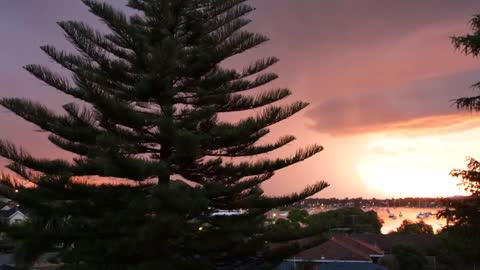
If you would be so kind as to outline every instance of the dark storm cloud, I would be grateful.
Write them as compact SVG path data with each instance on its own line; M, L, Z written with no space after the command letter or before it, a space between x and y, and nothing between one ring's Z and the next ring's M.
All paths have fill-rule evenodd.
M314 122L313 128L320 132L333 133L343 133L358 132L375 129L383 129L395 126L421 128L416 121L411 120L456 114L457 110L453 105L453 99L463 96L474 94L470 86L480 78L480 69L466 72L412 82L406 86L402 87L402 92L394 89L378 89L367 95L353 96L339 96L328 99L313 107L307 114ZM445 125L445 121L435 121L421 122L429 128Z

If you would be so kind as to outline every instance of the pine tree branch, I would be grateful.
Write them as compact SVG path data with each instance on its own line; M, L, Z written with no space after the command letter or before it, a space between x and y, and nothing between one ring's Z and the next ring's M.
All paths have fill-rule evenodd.
M244 68L240 78L245 78L263 71L275 64L279 61L279 59L275 57L268 57L256 61L248 66L249 67Z
M212 86L209 81L204 83L205 86L209 86L207 91L199 91L197 86L189 86L188 88L182 87L181 92L187 93L181 97L178 97L173 100L178 103L190 104L191 103L195 104L194 101L189 101L189 99L201 99L216 98L235 93L251 90L259 87L269 83L278 78L278 75L271 73L267 73L259 76L254 80L250 80L236 79L232 77L229 81L212 90L210 90ZM190 95L186 94L190 92Z
M114 75L106 73L96 65L93 64L91 60L88 60L81 56L71 54L61 51L57 51L53 46L43 46L40 48L56 62L67 69L73 72L76 77L76 81L83 80L97 85L107 92L124 98L132 96L134 91L130 85L134 79L124 80L128 77L133 77L123 70L122 71L124 75L114 74ZM90 87L84 87L84 92L89 93ZM117 73L118 73L121 68L117 66ZM122 77L122 80L117 80L117 77Z
M205 38L205 42L209 43L210 44L217 44L221 43L225 41L229 38L235 33L247 25L251 22L251 20L245 19L236 19L224 25L215 30L207 36Z
M207 155L211 156L224 157L234 157L253 156L267 153L273 151L286 145L296 139L294 136L283 136L276 142L272 144L268 144L260 146L248 146L244 147L242 146L238 147L234 147L226 150L210 153Z
M68 80L61 76L60 74L52 72L48 69L39 65L28 65L24 67L24 68L37 78L44 82L48 85L66 94L82 100L88 101L88 99L83 92L79 91L79 89L76 89L71 86Z
M50 142L62 149L76 154L81 156L85 156L89 153L90 149L87 145L81 143L75 142L70 141L59 136L53 135L53 134L48 137L48 138Z
M80 69L89 71L95 73L100 72L97 65L95 66L91 63L94 62L82 56L72 54L57 50L55 47L49 45L45 45L40 47L42 51L46 53L50 58L63 67L73 72L75 72Z
M21 149L17 149L12 143L6 141L0 140L0 156L19 164L20 165L42 173L49 174L55 174L66 173L71 171L71 165L67 162L63 160L57 159L52 160L44 159L36 159Z
M107 177L126 178L135 181L145 181L146 179L150 179L162 174L167 170L167 165L162 161L156 161L139 158L111 156L103 156L97 155L96 157L88 159L75 159L76 164L73 168L73 175L78 176L97 175L103 177Z
M480 15L475 15L470 22L472 34L467 34L463 36L455 36L451 38L453 44L456 50L460 50L466 55L478 56L480 52Z
M95 0L82 0L82 2L90 8L90 12L102 19L103 22L122 39L125 44L132 44L131 40L130 25L128 19L124 13L114 8L108 4L99 2Z
M455 104L457 108L457 109L461 110L474 111L480 111L480 96L474 96L472 97L468 97L460 98L455 100Z
M213 9L209 12L208 17L206 21L205 28L207 33L211 33L232 22L248 14L255 9L247 5L241 4L247 1L245 0L224 0L217 4L212 4Z
M220 106L217 111L220 112L228 112L248 110L259 108L278 101L283 99L291 95L290 90L286 89L276 89L278 90L267 91L260 94L256 96L249 96L238 94L232 95L228 95L225 101L219 104ZM210 102L210 104L217 104L214 102Z
M190 169L189 172L193 175L200 173L212 176L216 175L221 176L225 175L226 176L230 175L237 176L251 176L263 174L276 171L302 161L315 155L323 150L323 147L318 145L314 145L298 151L292 156L288 158L280 158L272 160L263 160L252 162L243 162L236 164L229 162L224 163L221 158L208 161L202 164L198 164L195 168Z
M274 173L267 173L260 176L251 177L234 184L229 185L225 185L225 183L218 183L216 182L212 183L208 183L203 187L208 191L209 197L213 198L222 197L229 195L233 195L244 191L259 185L264 182L270 179L274 176ZM228 201L229 198L230 197L226 197ZM224 202L227 204L228 202Z
M24 119L35 124L45 130L61 136L69 140L77 142L82 142L94 144L99 131L92 126L88 127L84 123L80 123L71 118L63 116L58 116L42 105L28 100L16 98L5 98L0 100L0 104Z
M211 145L211 149L218 149L236 146L237 145L242 145L252 141L252 138L256 138L256 136L252 137L257 132L281 121L291 116L306 107L309 104L302 102L297 102L287 106L273 106L268 107L255 117L251 117L241 120L239 123L235 124L220 122L215 127L210 130L209 135L216 139L215 144Z
M63 108L69 115L71 117L79 124L82 124L87 127L94 128L98 125L97 115L93 112L85 107L81 107L78 105L74 103L68 103L63 106Z
M61 27L71 29L69 32L73 32L84 37L87 40L94 44L98 47L116 57L129 63L135 62L135 56L133 53L133 51L122 46L123 44L118 44L114 43L115 39L112 38L111 35L105 35L95 30L83 22L71 21L60 22Z
M300 193L292 193L291 195L278 197L263 197L251 199L245 199L236 203L237 207L245 209L255 208L266 209L270 209L278 207L285 205L290 205L312 196L316 194L329 186L329 184L323 181L306 188Z
M88 36L87 26L81 23L69 21L70 22L59 22L60 27L64 30L69 41L81 51L86 58L98 64L101 69L98 71L100 71L116 81L124 83L128 85L135 82L130 74L131 68L130 63L123 60L112 59L103 49L98 48L96 44L91 41Z
M207 104L216 106L216 111L220 113L223 112L229 112L249 110L259 108L270 104L278 101L287 97L291 95L290 90L286 89L277 89L263 92L255 96L250 96L239 94L223 94L208 96L208 97L192 99L192 101L188 102L181 102L184 104L198 106L204 106Z
M34 183L38 178L40 176L33 174L34 173L28 171L25 167L18 163L14 162L7 165L6 167L27 181Z
M221 43L217 48L216 56L219 62L225 59L244 52L248 50L258 46L270 40L265 36L258 34L251 33L246 31L241 31L236 33L229 38L224 42Z
M98 112L99 112L98 117L101 122L107 121L118 124L138 130L146 126L151 125L152 118L157 117L157 116L150 113L137 111L129 104L120 100L111 97L99 92L94 95L95 101L93 105Z
M253 133L248 134L244 133L238 133L233 130L228 131L228 127L223 126L221 130L210 131L213 138L217 138L213 142L209 142L209 146L212 151L220 151L233 147L238 147L238 149L243 149L253 145L261 139L270 133L270 131L268 128L264 128ZM236 140L235 144L228 140ZM217 126L215 129L219 127Z

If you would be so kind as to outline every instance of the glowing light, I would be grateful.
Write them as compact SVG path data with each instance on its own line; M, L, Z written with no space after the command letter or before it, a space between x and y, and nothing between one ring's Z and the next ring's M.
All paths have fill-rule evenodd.
M204 228L201 226L197 229L200 231L203 231Z
M357 172L360 177L365 183L369 189L375 190L386 196L407 197L407 196L422 197L430 197L460 195L465 193L462 189L457 186L458 181L449 175L450 170L454 168L460 164L464 163L465 152L458 152L456 145L446 146L444 138L438 136L428 135L422 137L390 137L375 141L370 144L366 152L362 158L357 164ZM464 165L459 166L461 169Z

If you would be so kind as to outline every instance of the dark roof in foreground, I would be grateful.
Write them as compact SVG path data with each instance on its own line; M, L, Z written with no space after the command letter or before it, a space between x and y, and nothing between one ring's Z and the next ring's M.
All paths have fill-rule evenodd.
M384 254L382 250L370 244L344 236L337 235L322 244L303 251L290 258L289 260L314 261L354 261L371 262L371 255L382 256Z
M10 217L18 211L20 211L16 208L11 208L8 210L0 210L0 216L5 218L9 218Z
M309 266L308 270L389 270L381 265L370 263L352 263L334 262L329 263L319 263ZM300 269L292 262L284 262L274 269L276 270L291 270Z

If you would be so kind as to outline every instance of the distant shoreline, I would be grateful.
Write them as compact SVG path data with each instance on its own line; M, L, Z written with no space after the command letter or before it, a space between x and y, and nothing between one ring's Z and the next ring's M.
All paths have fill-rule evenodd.
M323 207L334 207L338 208L345 207L356 207L363 208L382 207L393 208L398 207L421 208L440 208L448 206L448 203L454 200L459 200L467 198L469 196L453 196L451 197L438 197L434 198L428 197L417 197L395 198L387 199L365 198L309 198L293 205L288 208L300 208Z

